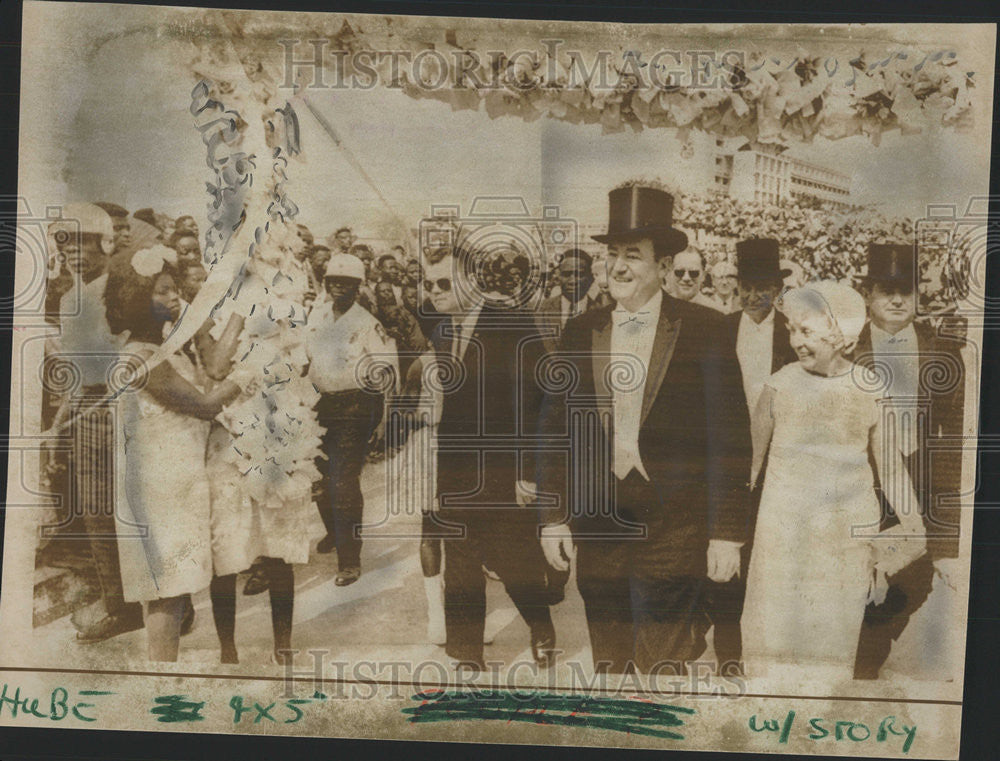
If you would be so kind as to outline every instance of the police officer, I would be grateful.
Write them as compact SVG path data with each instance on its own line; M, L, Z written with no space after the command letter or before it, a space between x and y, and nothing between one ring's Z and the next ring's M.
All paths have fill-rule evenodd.
M327 461L319 461L323 475L317 493L317 505L328 535L318 543L317 552L326 553L337 547L339 572L334 582L339 586L349 585L360 577L361 538L358 534L363 515L363 499L360 484L360 474L368 449L368 443L380 422L383 408L380 391L391 392L398 381L398 366L395 346L378 321L356 301L365 273L364 263L356 256L336 252L329 260L322 284L329 299L315 304L309 318L306 348L310 360L309 377L321 395L317 408L319 422L326 428L322 444Z

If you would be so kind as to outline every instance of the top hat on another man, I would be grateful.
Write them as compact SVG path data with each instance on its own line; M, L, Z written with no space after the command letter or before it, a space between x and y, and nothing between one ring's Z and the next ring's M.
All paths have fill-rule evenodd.
M739 281L744 282L782 284L785 277L791 274L793 270L780 267L779 244L776 239L766 238L752 238L737 242L736 246L737 268L737 276Z
M652 240L657 258L671 256L684 250L688 244L687 235L673 226L673 210L674 200L671 194L658 188L633 184L609 191L609 219L607 234L592 236L595 241L606 244L633 241L645 238Z
M876 284L899 287L909 292L915 289L918 283L928 281L918 275L916 248L910 244L887 243L889 244L870 244L868 252L868 265L864 283L869 286Z

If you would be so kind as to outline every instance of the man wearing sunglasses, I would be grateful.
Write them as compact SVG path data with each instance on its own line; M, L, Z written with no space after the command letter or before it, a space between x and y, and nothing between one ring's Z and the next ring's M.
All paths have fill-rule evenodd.
M742 401L734 352L724 339L723 317L713 310L672 297L661 289L661 273L672 257L687 247L687 235L672 226L673 197L661 189L630 184L609 193L609 233L594 238L608 245L609 289L617 305L589 311L567 322L557 355L573 368L573 383L550 388L542 408L540 432L552 438L583 427L582 438L571 438L569 453L539 453L539 490L553 505L540 507L542 549L551 566L566 571L575 556L577 583L584 602L595 672L686 673L688 662L700 656L706 647L705 587L708 580L727 582L737 571L745 534L750 458L749 417Z
M665 268L664 287L666 291L677 299L715 308L714 302L700 291L705 279L706 261L703 254L691 247L684 251L677 253Z
M543 349L531 314L496 303L490 304L474 276L478 251L445 252L425 262L424 293L443 318L430 339L441 368L440 421L438 429L437 511L425 519L424 539L444 538L444 605L447 654L468 669L485 669L483 648L486 605L484 566L497 574L530 630L530 647L535 661L544 668L554 663L555 633L549 607L552 595L548 587L547 568L538 539L536 512L523 504L518 482L533 473L534 438L540 397L534 371Z

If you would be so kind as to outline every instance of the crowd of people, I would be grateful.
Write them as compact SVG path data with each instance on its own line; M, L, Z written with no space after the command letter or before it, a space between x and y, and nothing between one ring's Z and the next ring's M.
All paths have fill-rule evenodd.
M531 654L541 667L555 662L558 641L551 614L575 566L596 671L681 671L704 651L710 626L720 672L813 666L857 678L875 678L909 619L928 597L935 574L950 584L956 573L958 514L938 498L958 493L960 462L936 455L930 473L923 467L929 440L962 432L964 373L957 345L916 320L921 272L910 226L887 227L863 215L834 221L793 206L776 216L724 199L678 202L662 189L632 185L609 193L609 224L599 254L568 248L546 269L519 251L436 244L410 254L402 243L378 255L345 225L322 243L301 223L295 257L308 277L305 373L318 395L314 411L324 431L311 499L277 511L240 493L237 478L221 465L220 453L240 444L217 420L247 390L231 379L245 317L208 318L181 350L152 367L145 382L119 399L109 396L108 366L124 355L141 363L154 357L209 275L195 221L101 203L66 207L76 227L53 225L54 261L49 284L49 317L61 328L49 358L72 356L80 379L75 393L47 392L46 427L68 426L75 440L68 483L89 535L106 615L77 632L80 643L99 642L145 626L150 660L173 661L193 618L191 595L208 588L223 663L238 663L235 633L237 575L248 570L246 593L270 593L275 663L291 652L296 566L313 554L337 552L336 586L352 585L362 576L362 470L371 451L406 445L406 433L386 436L386 401L432 397L435 450L433 499L422 505L421 559L428 609L428 638L464 668L484 669L485 571L499 577L529 629ZM372 357L394 356L396 381L374 394L361 367ZM733 235L734 253L699 248L679 227ZM943 358L956 382L927 384L927 364ZM608 412L583 433L570 419L582 409ZM327 534L313 547L306 526L317 509ZM552 380L555 360L572 365L574 384ZM859 367L887 379L880 387L858 380ZM625 384L615 369L621 360L638 361ZM917 424L913 401L930 405L929 422ZM51 453L44 472L55 479L61 461ZM429 381L433 372L464 380L456 385ZM115 434L125 437L124 462L116 462ZM124 471L124 494L114 487L116 469ZM539 442L568 438L557 452ZM890 419L881 414L886 401L898 403ZM126 527L146 528L138 542Z
M834 279L856 286L862 282L866 271L868 246L872 243L914 240L918 233L918 223L908 217L892 216L871 207L839 208L827 203L788 199L779 204L759 201L745 201L719 194L683 194L678 199L678 224L695 235L710 267L732 257L736 240L750 236L772 238L779 241L784 257L794 265L796 279L802 281ZM956 265L948 262L949 246L932 244L925 238L920 241L920 262L921 286L918 294L924 312L942 309L960 295L954 278L949 278L950 269Z

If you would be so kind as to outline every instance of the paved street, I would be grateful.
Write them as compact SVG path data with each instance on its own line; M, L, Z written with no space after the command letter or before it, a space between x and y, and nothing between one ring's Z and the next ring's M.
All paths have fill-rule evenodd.
M296 661L296 670L311 670L313 661L304 652L322 649L325 662L392 661L438 663L446 670L452 664L442 648L426 642L426 603L418 553L420 517L408 514L386 517L386 483L399 483L399 462L389 470L385 463L369 463L363 471L362 485L365 496L365 521L379 534L393 534L396 538L367 538L363 552L363 576L348 588L335 586L336 554L313 554L308 564L295 567L296 591L293 646L301 652ZM193 631L182 639L177 671L279 675L282 669L271 662L272 644L268 595L239 596L236 634L240 666L221 666L208 590L194 596L196 618ZM923 679L947 679L960 672L960 654L949 654L950 641L960 633L954 612L957 596L935 579L934 592L895 646L883 672ZM71 620L67 616L37 630L38 663L61 663L70 668L124 669L146 671L157 667L147 661L145 635L142 629L95 645L77 645ZM494 642L486 647L486 660L531 664L527 629L498 581L487 580L488 631L494 633ZM590 654L582 601L572 577L566 587L566 599L552 610L562 662L576 662L589 672ZM312 529L313 545L325 533L317 514ZM520 681L530 681L530 669L522 666L518 676ZM704 660L712 659L711 634ZM242 590L245 575L240 577L237 590ZM446 672L436 668L429 678ZM389 679L388 670L379 677Z

